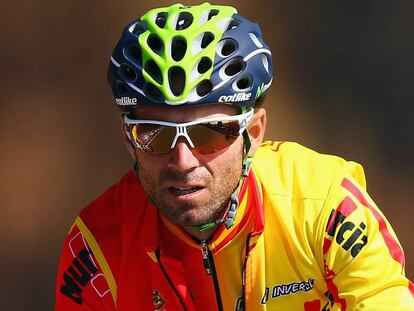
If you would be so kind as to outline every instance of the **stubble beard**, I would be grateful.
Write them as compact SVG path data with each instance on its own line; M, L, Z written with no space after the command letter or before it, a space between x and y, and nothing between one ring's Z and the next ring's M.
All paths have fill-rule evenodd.
M241 176L242 160L240 154L240 159L229 161L220 165L221 169L213 177L207 170L197 169L189 173L179 173L166 170L161 173L159 180L164 181L166 180L181 183L202 183L206 185L207 194L204 195L202 200L189 201L180 205L172 204L165 197L158 181L154 177L152 173L151 168L147 168L138 162L139 170L139 177L147 196L151 201L170 222L183 227L187 227L196 226L212 222L223 217L228 205L231 195L236 189L239 183Z

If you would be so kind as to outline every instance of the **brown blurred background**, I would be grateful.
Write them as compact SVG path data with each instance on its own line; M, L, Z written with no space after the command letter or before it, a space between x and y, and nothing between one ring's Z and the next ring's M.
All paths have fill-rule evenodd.
M106 69L112 49L125 24L154 6L171 5L172 1L92 1L88 0L56 1L47 0L27 1L1 1L0 38L0 217L1 260L0 310L52 310L54 303L54 283L61 244L70 225L80 210L117 179L132 165L119 133L117 111L106 83ZM414 280L413 220L411 191L414 187L413 143L414 125L412 119L414 46L413 1L370 1L272 1L256 0L252 1L230 1L226 3L236 6L241 14L259 23L273 52L277 75L266 104L271 119L266 137L281 140L293 140L323 152L338 154L363 164L368 178L368 190L393 225L405 250L407 274ZM186 4L195 4L199 2L189 0Z

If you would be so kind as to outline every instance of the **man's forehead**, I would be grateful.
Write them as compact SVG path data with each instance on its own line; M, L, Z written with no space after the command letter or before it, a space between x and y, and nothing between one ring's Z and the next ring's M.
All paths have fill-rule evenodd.
M234 115L240 113L238 108L232 105L228 104L211 104L192 106L172 106L158 107L142 106L138 107L131 113L133 118L140 119L152 119L170 121L181 122L185 122L202 118L214 115Z

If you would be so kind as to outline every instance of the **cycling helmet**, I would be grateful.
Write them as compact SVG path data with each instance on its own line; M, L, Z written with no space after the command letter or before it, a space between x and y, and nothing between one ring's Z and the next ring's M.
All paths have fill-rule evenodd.
M181 4L150 10L140 18L133 21L125 27L111 57L108 72L108 80L117 104L123 112L129 112L138 106L151 106L180 105L186 106L217 103L229 103L245 109L250 108L271 84L273 71L270 50L264 42L259 26L251 22L239 15L234 7L214 5L205 3L195 6L185 6Z

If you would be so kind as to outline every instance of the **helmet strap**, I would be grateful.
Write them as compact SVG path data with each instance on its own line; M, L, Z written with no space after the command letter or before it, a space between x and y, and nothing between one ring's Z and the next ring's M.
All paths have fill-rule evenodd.
M135 175L138 180L139 178L139 174L138 161L135 160L134 162L133 169Z
M239 204L237 196L234 192L230 198L230 205L229 210L226 217L223 219L216 220L212 222L200 225L192 226L190 227L200 232L203 232L208 230L218 225L222 224L228 229L233 226L235 221L237 210Z
M243 133L244 141L244 153L242 163L242 171L241 173L242 177L247 177L249 172L250 166L253 160L254 159L250 156L248 154L251 147L251 143L249 135L246 129Z
M253 160L253 158L249 156L249 152L251 148L251 142L249 134L247 130L248 129L245 129L242 134L244 139L244 153L242 163L242 173L241 171L242 178L247 177L249 172L250 166ZM250 109L246 107L242 107L242 114L246 112ZM254 108L249 108L252 109Z

